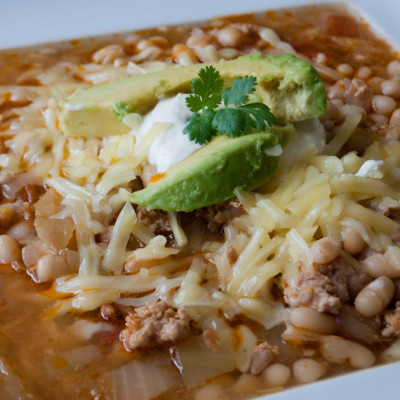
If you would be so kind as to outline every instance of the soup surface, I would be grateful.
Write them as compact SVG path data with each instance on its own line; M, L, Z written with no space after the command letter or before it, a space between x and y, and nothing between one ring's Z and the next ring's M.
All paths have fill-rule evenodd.
M367 24L338 5L325 5L217 18L196 26L174 26L0 52L0 399L106 399L114 400L187 399L239 399L250 398L398 359L400 324L400 61L398 53L372 32ZM296 134L282 151L278 168L269 181L250 193L237 188L232 199L187 213L149 209L129 202L131 194L165 177L150 159L152 144L158 139L150 126L142 136L136 134L145 124L146 117L131 109L121 120L131 132L115 135L100 134L89 138L64 134L59 114L69 96L98 85L171 67L230 60L257 52L268 54L292 54L312 65L323 79L328 101L326 111L320 118L294 122ZM167 122L156 114L155 123Z

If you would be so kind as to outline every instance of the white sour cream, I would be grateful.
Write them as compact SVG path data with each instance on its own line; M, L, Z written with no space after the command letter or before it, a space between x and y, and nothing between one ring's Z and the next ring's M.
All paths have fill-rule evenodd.
M359 170L355 175L356 176L366 178L378 178L378 179L382 177L382 172L381 174L380 168L385 163L381 160L377 161L373 160L367 160L367 161L363 163Z
M149 132L154 123L159 122L164 122L171 123L173 126L161 132L150 146L148 154L148 162L155 166L157 173L164 172L171 166L186 158L202 146L191 141L183 132L183 130L192 112L186 107L185 98L189 95L183 94L179 94L175 96L176 97L160 100L152 111L146 114L140 127L137 131L130 132L139 138Z

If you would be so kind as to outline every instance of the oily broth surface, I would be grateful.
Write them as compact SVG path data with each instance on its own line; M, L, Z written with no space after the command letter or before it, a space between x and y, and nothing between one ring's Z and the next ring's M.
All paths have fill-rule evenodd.
M49 289L49 285L40 285L36 288L34 283L24 276L24 271L15 272L10 268L3 268L0 277L0 331L2 342L0 356L5 358L18 378L23 389L37 398L55 399L60 393L71 399L96 398L109 398L107 372L127 363L132 357L132 353L127 353L117 339L120 325L113 323L111 331L92 336L89 340L75 337L68 329L75 321L75 315L71 313L54 319L45 314L54 301L39 293ZM356 70L361 66L370 66L376 76L385 76L386 65L394 57L390 47L374 37L366 26L358 25L358 32L352 32L353 26L344 26L343 31L337 32L338 20L326 29L326 15L332 12L332 8L311 7L297 10L221 18L211 21L209 29L228 23L254 23L270 27L276 31L282 40L288 41L300 53L315 61L320 53L327 48L325 65L334 69L342 63L348 63ZM5 51L0 54L0 83L4 85L17 84L23 87L40 85L37 70L42 72L61 61L79 64L89 62L94 52L106 45L119 43L130 35L124 34L100 39L76 41L33 52L29 49L15 51ZM228 398L244 398L277 389L267 388L262 378L246 375L243 379L237 372L213 379L211 383L223 389ZM353 370L352 367L328 364L316 355L314 348L292 347L281 341L280 334L284 328L280 326L263 336L282 346L282 353L273 361L289 365L296 359L306 356L315 357L327 367L327 376ZM157 36L166 37L172 43L185 42L190 35L192 27L173 27L147 30L137 33L145 38ZM366 123L362 138L367 142L372 138L382 137L388 129L387 124ZM180 383L174 393L170 391L160 396L160 400L170 398L189 399L196 395L198 389L184 389ZM250 35L238 48L238 55L254 47L258 50L268 50L266 45L254 45L255 36ZM97 310L76 316L91 322L102 323L101 312ZM162 357L169 363L168 354L163 350L158 354L151 351L149 357ZM80 85L83 81L81 76L71 73L70 80ZM176 61L179 56L172 54L166 56L160 55L154 57L165 57L168 63ZM375 44L362 59L363 50L369 42ZM295 378L290 378L288 385L297 385ZM68 354L74 364L65 365ZM1 130L6 130L7 120L3 120ZM7 111L7 105L0 105L1 112ZM326 78L327 87L332 84L332 79ZM14 116L7 114L8 121L12 122ZM376 349L387 346L385 342ZM4 226L1 233L8 231ZM331 36L337 33L336 40ZM76 349L81 349L76 353L72 353ZM253 326L261 331L261 327Z

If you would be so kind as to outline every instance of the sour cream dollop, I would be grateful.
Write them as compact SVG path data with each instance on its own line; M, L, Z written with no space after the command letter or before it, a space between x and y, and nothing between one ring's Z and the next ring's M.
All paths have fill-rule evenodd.
M160 133L150 146L148 154L148 162L155 166L157 173L164 172L171 166L186 158L202 146L191 141L183 132L191 113L185 103L185 98L189 95L180 93L174 97L160 100L154 108L144 117L140 128L136 131L131 132L139 138L148 133L155 122L164 122L171 123L172 127L166 129Z

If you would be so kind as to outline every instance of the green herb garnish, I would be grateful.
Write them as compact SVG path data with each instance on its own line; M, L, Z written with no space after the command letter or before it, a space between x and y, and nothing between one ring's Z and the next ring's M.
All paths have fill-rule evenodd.
M130 104L120 101L119 101L112 104L111 109L112 113L116 116L118 120L122 121L125 116L132 113L136 113L137 109Z
M249 100L249 94L254 92L256 84L256 78L252 76L239 77L235 79L231 88L222 89L224 82L219 73L213 66L207 66L199 71L198 78L192 79L191 86L193 94L186 98L186 104L193 113L190 118L183 132L188 135L190 140L198 144L204 144L208 142L219 133L231 137L238 137L249 133L254 129L258 131L264 131L267 127L277 123L276 117L271 112L269 108L263 103L258 102L246 104ZM222 101L225 107L218 108Z

